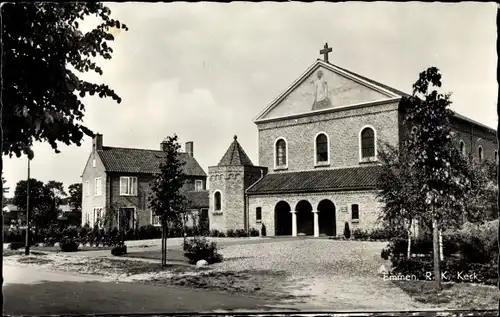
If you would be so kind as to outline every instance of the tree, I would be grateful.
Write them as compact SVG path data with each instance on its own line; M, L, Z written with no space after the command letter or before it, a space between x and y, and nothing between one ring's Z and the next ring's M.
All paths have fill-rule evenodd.
M2 65L2 100L3 154L20 157L23 152L31 159L34 154L31 148L34 141L48 142L58 154L58 141L67 145L73 144L80 145L84 135L93 136L93 132L82 124L85 108L81 98L88 94L93 95L97 94L100 98L110 97L120 103L121 99L111 88L104 84L95 84L80 79L76 73L84 73L90 70L102 75L104 71L93 61L97 56L110 60L113 49L107 44L115 38L109 33L114 28L129 30L126 26L110 17L111 11L101 3L84 2L58 3L39 2L41 3L6 3L2 5L2 40L3 44ZM87 16L95 16L102 19L102 23L92 30L84 34L79 29L79 25Z
M422 182L421 191L425 198L425 202L430 210L425 216L432 221L434 258L434 276L437 289L441 289L441 280L439 264L440 259L439 250L439 234L440 226L458 226L462 214L455 212L464 208L467 190L470 189L470 182L464 175L464 159L453 140L450 121L453 113L449 108L451 94L440 94L436 89L442 86L441 79L442 75L436 67L431 67L419 74L419 78L413 86L413 96L405 97L400 101L400 108L405 115L403 122L407 126L414 123L417 128L411 137L406 138L403 145L407 150L411 159L409 163L410 167L415 168Z
M67 195L64 189L63 183L51 180L45 186L45 194L47 195L47 199L50 203L49 209L52 215L55 215L57 219L59 207L62 203L65 195Z
M40 218L43 213L47 208L50 202L47 199L46 193L45 186L43 182L32 178L30 178L29 183L29 190L30 194L29 196L30 210L31 220L36 223ZM20 180L16 185L13 200L13 204L17 206L19 209L27 211L27 180Z
M403 147L398 148L386 143L382 143L379 147L378 156L381 162L382 170L378 180L378 187L379 189L378 198L384 203L379 218L383 223L398 230L404 230L407 234L408 242L407 257L411 257L411 227L414 221L421 221L427 211L421 191L422 184L421 179L418 174L418 170L411 165L410 153Z
M68 203L73 211L81 211L82 199L82 183L73 183L75 184L71 184L68 188L69 197L68 198Z
M167 245L167 232L169 223L179 223L182 219L183 207L185 203L185 197L181 191L184 184L183 166L185 162L180 160L178 153L180 148L177 135L168 138L164 142L163 155L158 158L161 159L160 167L160 173L156 175L151 187L152 191L149 197L149 203L152 210L155 215L159 216L162 226L162 266L166 267Z

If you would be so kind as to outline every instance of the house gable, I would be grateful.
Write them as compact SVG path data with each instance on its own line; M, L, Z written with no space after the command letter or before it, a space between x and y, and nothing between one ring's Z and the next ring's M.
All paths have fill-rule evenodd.
M347 106L377 102L394 100L402 96L395 92L355 74L334 65L317 60L308 70L283 93L258 115L254 122L270 119L285 117L296 115L320 112L342 108Z

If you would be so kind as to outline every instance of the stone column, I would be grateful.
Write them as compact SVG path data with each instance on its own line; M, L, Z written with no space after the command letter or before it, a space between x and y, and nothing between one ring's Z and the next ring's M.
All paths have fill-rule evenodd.
M318 215L319 211L318 210L314 210L313 212L314 216L314 237L319 237L319 213Z
M296 211L291 211L292 215L292 236L297 236L297 218Z

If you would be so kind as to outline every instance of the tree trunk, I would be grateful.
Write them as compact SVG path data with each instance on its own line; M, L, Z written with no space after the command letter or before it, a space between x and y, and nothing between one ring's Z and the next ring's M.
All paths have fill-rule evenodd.
M432 207L433 215L432 223L433 231L433 248L434 268L434 272L435 284L436 290L440 291L441 289L441 283L440 264L439 243L439 232L438 223L436 218L434 214L434 206Z
M408 240L407 255L407 259L410 259L411 257L411 244L412 240L411 235L411 229L412 221L410 218L408 226Z
M167 235L166 231L167 223L166 225L166 221L163 216L162 219L162 266L163 268L166 267L167 257L167 241L166 237Z

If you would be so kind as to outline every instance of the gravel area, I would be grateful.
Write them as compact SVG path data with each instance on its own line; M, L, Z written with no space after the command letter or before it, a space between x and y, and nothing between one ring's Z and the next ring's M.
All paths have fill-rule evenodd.
M433 308L434 306L416 302L390 281L385 281L377 275L378 268L385 263L380 257L380 252L387 243L379 242L341 241L317 239L305 239L301 240L267 243L263 246L255 244L241 246L233 245L224 247L221 251L226 261L212 266L215 271L229 271L267 270L284 272L285 277L283 282L283 275L276 282L286 284L283 289L293 296L303 297L300 302L338 309L363 309L400 310Z

